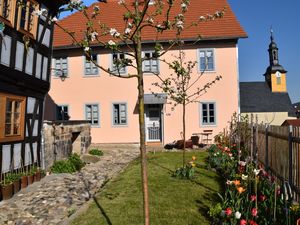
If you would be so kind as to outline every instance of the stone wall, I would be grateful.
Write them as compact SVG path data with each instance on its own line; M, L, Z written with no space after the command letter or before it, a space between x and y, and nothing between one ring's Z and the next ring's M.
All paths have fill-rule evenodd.
M44 169L49 169L53 163L57 160L65 159L72 153L85 154L87 150L91 143L91 127L88 121L44 121L42 135L42 165Z

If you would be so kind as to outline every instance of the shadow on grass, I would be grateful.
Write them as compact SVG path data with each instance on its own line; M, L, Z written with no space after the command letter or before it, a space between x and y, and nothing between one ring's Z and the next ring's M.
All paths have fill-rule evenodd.
M96 205L100 212L100 215L102 215L106 221L107 223L107 225L112 225L112 223L110 219L103 208L99 203L97 199L93 194L92 196L90 189L91 191L91 183L85 178L83 173L81 172L79 172L79 175L82 179L85 187L85 191L87 192L89 197L87 198L93 198L94 201ZM101 186L102 187L104 187L107 183L109 180L106 178L104 182Z
M93 199L100 212L103 216L105 219L107 223L107 225L112 225L112 223L110 219L103 208L99 203L96 197L93 197Z
M157 163L153 161L148 161L148 164L152 164L161 168L168 171L169 174L173 174L174 172L174 171L168 168Z

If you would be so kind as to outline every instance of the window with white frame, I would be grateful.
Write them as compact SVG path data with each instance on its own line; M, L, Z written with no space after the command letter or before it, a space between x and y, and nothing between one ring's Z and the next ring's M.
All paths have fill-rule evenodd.
M126 57L125 59L125 54L123 53L113 53L112 55L112 59L111 72L115 74L125 74L126 72L126 66L124 66L124 64Z
M90 123L90 124L95 126L99 125L99 108L98 104L86 104L85 107L85 115L86 121L87 119Z
M97 59L97 57L98 59L97 54L92 54L90 58L86 57L85 58L85 75L97 75L98 73L98 68L94 63L95 61L96 65L98 63Z
M215 125L216 123L216 107L215 103L211 102L207 103L206 101L205 103L201 103L201 124L204 125Z
M158 59L154 51L147 51L145 52L144 52L143 71L147 73L158 73L159 71L159 64Z
M58 105L56 108L56 119L59 120L69 120L70 116L69 117L69 112L68 105Z
M58 57L53 59L54 63L54 69L53 74L58 77L63 75L67 76L68 74L68 58L66 57Z
M127 123L127 104L125 103L114 103L113 106L113 125L126 125Z
M214 71L215 69L214 54L214 50L212 49L199 49L199 68L201 72L206 71Z

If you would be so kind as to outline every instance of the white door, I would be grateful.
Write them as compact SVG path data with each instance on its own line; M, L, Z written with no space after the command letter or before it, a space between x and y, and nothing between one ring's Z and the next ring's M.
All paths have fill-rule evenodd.
M156 142L161 141L161 106L159 105L147 105L146 108L146 141L149 142Z

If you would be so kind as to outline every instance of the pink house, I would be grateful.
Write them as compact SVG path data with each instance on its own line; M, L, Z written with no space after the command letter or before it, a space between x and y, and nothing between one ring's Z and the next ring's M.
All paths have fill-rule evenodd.
M85 58L82 48L73 45L71 39L61 30L56 27L54 37L54 56L52 68L54 68L48 100L46 105L45 120L60 120L68 118L72 120L90 120L92 127L92 143L139 143L139 136L137 102L137 84L136 79L124 79L112 76L97 68ZM210 88L207 93L199 98L199 102L190 104L187 109L187 138L194 133L201 133L205 130L211 130L214 135L222 131L227 125L233 113L239 110L238 86L239 82L238 69L238 39L248 37L239 23L226 0L211 1L203 0L192 1L185 18L188 20L196 20L202 15L213 13L226 7L226 12L223 18L203 23L183 33L182 38L185 43L190 43L184 49L187 59L199 62L193 73L196 77L203 69L203 61L207 60L205 72L201 79L200 87L212 80L220 74L223 78ZM158 72L162 76L167 76L172 72L166 64L159 60L153 59L145 60L143 68L145 85L145 111L147 142L153 142L165 144L181 138L182 124L182 110L179 105L173 111L164 94L156 88L151 84L158 81L157 76L150 72ZM107 4L94 3L90 8L98 4L101 9L101 22L119 30L125 29L122 18L122 7L115 1L108 1ZM93 46L93 59L106 68L114 69L113 58L124 57L124 54L112 53L109 49L99 46ZM84 28L85 20L79 12L60 20L60 25L71 31L75 31L77 35L82 35ZM143 55L152 57L156 35L153 31L143 33ZM166 32L159 35L158 39L165 49L169 46L169 40L174 38L174 33ZM178 49L171 49L163 58L167 60L174 60L174 55L178 55ZM122 74L133 73L133 68L122 68ZM57 76L62 70L68 77L63 81ZM159 93L160 98L152 94L152 91ZM174 13L179 12L179 7L174 7ZM201 33L201 40L195 42L199 37ZM104 41L110 40L108 35Z

